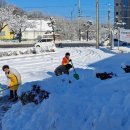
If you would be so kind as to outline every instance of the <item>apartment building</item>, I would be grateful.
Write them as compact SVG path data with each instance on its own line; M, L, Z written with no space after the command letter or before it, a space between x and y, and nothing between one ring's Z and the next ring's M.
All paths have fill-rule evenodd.
M115 22L118 21L118 22L122 22L126 23L124 27L128 29L130 29L130 0L114 0L114 16Z

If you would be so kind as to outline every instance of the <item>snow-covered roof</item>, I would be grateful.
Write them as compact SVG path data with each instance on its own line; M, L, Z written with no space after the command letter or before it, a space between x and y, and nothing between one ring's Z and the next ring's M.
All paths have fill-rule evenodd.
M27 21L34 24L34 27L32 28L27 28L26 31L52 31L52 28L48 26L48 23L51 21L39 20L29 20Z

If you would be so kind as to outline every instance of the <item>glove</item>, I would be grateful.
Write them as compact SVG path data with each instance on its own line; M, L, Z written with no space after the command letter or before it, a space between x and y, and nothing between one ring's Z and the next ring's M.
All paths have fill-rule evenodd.
M71 60L70 58L69 62L73 61Z

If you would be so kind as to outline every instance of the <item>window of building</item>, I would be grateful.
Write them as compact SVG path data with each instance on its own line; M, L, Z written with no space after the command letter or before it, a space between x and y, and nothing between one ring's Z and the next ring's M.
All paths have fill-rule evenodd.
M119 3L116 3L116 6L119 6Z
M10 35L14 34L14 32L10 32Z
M119 15L119 12L116 12L116 15Z
M0 32L0 36L5 36L5 31L1 31L3 32Z

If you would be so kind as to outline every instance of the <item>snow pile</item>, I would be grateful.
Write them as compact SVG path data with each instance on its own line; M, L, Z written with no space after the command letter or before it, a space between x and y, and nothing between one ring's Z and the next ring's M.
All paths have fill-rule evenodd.
M130 80L130 75L124 73L120 66L123 63L129 62L130 54L121 54L117 55L116 53L112 53L108 51L91 49L92 50L90 55L86 55L89 60L85 61L91 63L87 69L82 68L76 69L78 74L80 75L80 80L75 80L72 75L75 72L71 71L69 77L65 75L58 77L54 76L53 72L43 72L44 75L48 74L44 80L25 83L19 90L19 95L24 91L29 91L32 85L36 84L40 86L44 89L50 92L51 94L48 100L44 100L41 104L36 105L32 103L24 106L19 102L17 104L13 105L11 109L6 113L2 121L2 129L5 130L54 130L52 129L59 130L119 130L130 130L130 118L129 114L130 106L130 86L129 88ZM106 80L102 81L102 80L96 78L95 70L101 70L104 72L115 72L118 76L111 79ZM78 59L80 66L84 59L82 57L86 53L86 49L83 49L84 52L78 52L82 56ZM92 64L92 61L93 57L100 58L100 60L94 63L94 59ZM101 54L108 55L101 60ZM70 85L67 80L71 80L72 82ZM108 56L110 58L105 58Z
M49 129L64 130L66 129L71 130L84 130L88 129L101 130L115 130L115 129L122 130L128 130L130 129L129 125L130 121L129 115L130 103L129 105L130 96L129 91L130 93L130 89L127 84L130 84L130 76L123 78L118 78L111 80L106 81L94 86L89 86L85 81L85 79L69 85L67 82L61 83L58 78L57 80L54 78L43 81L38 84L44 84L48 89L52 91L52 94L48 100L44 100L40 105L29 104L25 106L22 106L21 103L18 103L11 108L6 114L3 120L3 130L9 129L10 130L18 129L19 130L45 130Z

